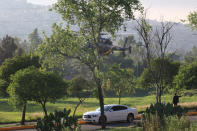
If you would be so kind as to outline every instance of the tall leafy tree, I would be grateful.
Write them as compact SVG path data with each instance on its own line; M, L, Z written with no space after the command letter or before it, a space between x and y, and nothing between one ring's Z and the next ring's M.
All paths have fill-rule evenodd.
M35 50L38 46L38 45L42 43L42 40L40 36L39 35L38 30L36 27L33 32L28 35L28 39L30 44L30 50L33 50L31 51Z
M19 70L26 68L30 66L40 67L39 58L38 56L24 55L22 56L16 56L12 58L6 59L0 67L0 79L5 82L1 82L0 84L0 87L3 92L6 92L6 90L10 83L10 76L14 74Z
M6 90L8 86L8 83L4 80L0 79L0 97L5 97L9 95L7 93Z
M13 75L11 77L11 82L8 88L8 92L10 96L9 101L13 104L17 106L21 106L22 105L24 106L22 116L22 122L20 123L24 124L25 119L26 107L28 101L34 101L40 104L41 104L42 107L45 114L45 116L47 116L47 112L46 105L47 102L54 102L58 99L64 97L66 94L66 88L68 87L68 83L64 81L62 77L52 72L50 72L42 71L37 68L32 66L18 71Z
M17 48L17 46L15 42L14 38L11 37L7 35L6 38L5 36L1 42L0 49L0 66L7 58L11 58L13 57L15 52Z
M195 61L186 65L182 65L180 68L179 72L178 73L175 77L174 80L174 84L175 82L176 88L174 88L178 91L184 89L196 89L197 87L196 88L197 82L197 61Z
M120 66L121 65L113 65L110 69L108 73L107 74L107 78L110 82L110 88L114 91L115 91L119 99L118 102L120 105L121 101L121 97L124 95L122 94L128 94L134 92L135 82L134 71L130 68L121 69Z
M65 20L67 24L66 28L63 27L63 25L53 25L53 33L50 38L45 37L44 45L42 49L46 51L50 52L48 56L57 56L57 54L67 57L73 58L77 59L88 66L92 73L97 86L101 111L101 121L104 120L104 103L102 91L102 77L101 68L103 64L103 54L100 53L99 43L101 42L101 36L102 32L106 32L114 35L117 30L122 26L125 19L134 19L134 11L142 9L140 4L138 0L79 0L58 0L53 9L55 9L58 13L62 15L63 20ZM76 32L71 29L73 29L71 25L78 25L78 31ZM104 121L102 123L102 128L105 128L105 124ZM46 45L47 49L44 47Z
M173 86L173 78L178 74L180 63L176 62L171 62L170 60L166 59L163 60L158 58L156 59L151 61L152 72L150 72L147 68L143 71L142 75L138 78L137 82L137 86L139 87L146 88L156 88L154 87L158 85L157 84L160 84L162 92L165 90L171 89ZM161 75L160 74L160 64L161 62L164 63L162 77L164 79L160 79ZM153 77L152 73L156 76L157 77ZM158 82L159 80L159 83Z
M187 52L184 56L184 62L187 63L191 63L197 60L197 47L195 46L194 46L191 51Z
M151 26L146 18L146 14L142 14L142 15L137 21L136 19L137 25L136 29L139 35L142 40L142 45L145 51L145 58L148 71L152 76L155 80L156 84L155 88L156 90L156 101L157 103L161 103L161 99L163 88L163 82L165 78L163 77L165 73L164 67L165 65L164 61L165 61L168 50L168 47L171 42L172 38L171 30L172 30L175 23L167 22L162 22L161 21L160 26L153 27ZM155 58L159 58L161 61L158 66L161 69L157 70L159 71L157 75L153 72L153 68L151 64L151 61ZM157 76L158 74L159 76L159 77Z
M197 28L197 11L192 11L194 12L191 12L188 16L189 25L194 29L196 30Z
M12 58L6 59L0 67L0 91L3 92L4 96L6 96L8 95L6 91L11 82L11 78L10 80L11 75L13 75L18 71L22 69L24 69L30 66L40 67L39 59L40 58L36 56L24 55L22 56L16 56ZM24 124L25 119L26 103L23 101L18 101L17 97L16 100L14 97L13 101L16 101L10 103L18 103L13 105L17 105L17 107L22 107L23 105L23 113L22 117L21 124Z

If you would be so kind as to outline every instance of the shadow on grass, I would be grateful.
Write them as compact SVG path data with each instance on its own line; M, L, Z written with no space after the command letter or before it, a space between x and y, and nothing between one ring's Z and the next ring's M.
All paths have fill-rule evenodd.
M28 103L27 108L27 112L31 113L36 112L43 112L43 110L40 104L32 103ZM58 107L54 105L53 107L53 105L49 105L49 103L47 103L46 106L48 112L52 112L59 109L58 108Z
M65 104L65 107L67 107L67 103L68 104L76 106L79 102L80 101L68 101L60 100L55 103L60 104ZM92 102L86 101L84 102L83 102L82 106L85 107L95 107L99 106L99 103L96 102Z
M7 103L9 102L7 101L0 101L0 112L13 112L17 110L11 105Z

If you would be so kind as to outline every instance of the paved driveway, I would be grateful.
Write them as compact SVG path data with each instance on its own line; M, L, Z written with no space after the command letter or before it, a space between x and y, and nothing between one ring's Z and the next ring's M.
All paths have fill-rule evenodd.
M134 126L135 124L134 123L120 122L114 122L112 123L108 123L106 126L106 128L112 128L121 127L125 127ZM101 129L101 126L97 124L85 124L81 126L81 130L84 131L91 131L99 129ZM18 131L37 131L34 129L27 129L25 130L15 130ZM140 120L136 121L138 120L134 121L134 122L138 122Z
M106 127L109 128L124 127L134 126L135 125L133 124L137 122L140 122L140 120L136 120L135 119L134 123L129 123L125 122L118 122L108 123ZM100 125L92 124L85 124L81 126L81 130L84 131L91 131L99 129L101 129L101 126ZM196 121L197 123L197 116L188 116L189 120L192 121ZM34 129L27 129L25 130L16 130L19 131L37 131Z

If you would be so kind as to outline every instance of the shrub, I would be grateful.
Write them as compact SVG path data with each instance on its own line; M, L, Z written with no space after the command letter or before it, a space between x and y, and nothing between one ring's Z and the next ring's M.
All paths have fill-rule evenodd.
M175 106L174 108L173 104L168 103L168 104L157 103L155 104L151 104L149 108L146 109L146 113L149 114L155 115L157 114L160 118L161 120L165 115L166 117L171 116L178 116L180 119L181 117L185 112L186 114L186 110L183 108L179 106Z
M77 129L78 127L77 123L77 119L70 116L70 114L71 110L67 110L65 109L62 111L55 111L54 113L50 113L47 117L46 115L43 119L38 119L37 123L36 128L38 131L63 131L68 129L69 130L73 130L73 131Z
M180 130L183 131L196 130L197 128L184 117L183 116L180 120L180 118L176 116L170 116L166 117L166 116L164 117L162 122L160 121L160 117L157 115L151 115L147 117L146 116L145 114L142 124L143 131L177 131L175 130L180 131Z

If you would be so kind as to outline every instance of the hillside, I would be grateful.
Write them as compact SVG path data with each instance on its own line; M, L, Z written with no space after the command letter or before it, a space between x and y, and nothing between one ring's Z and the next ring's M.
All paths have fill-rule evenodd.
M0 33L0 37L2 37L8 34L12 36L17 36L24 39L25 38L26 38L28 34L32 32L35 28L37 28L41 31L40 32L44 31L47 33L45 34L50 34L51 30L51 26L54 22L59 21L60 21L60 17L59 17L53 12L49 11L49 8L51 7L44 6L40 6L27 3L26 0L0 0L0 28L1 32Z
M26 39L28 34L32 32L35 28L38 28L40 32L45 31L47 35L51 34L51 25L55 22L60 22L61 19L59 15L48 10L51 7L45 6L34 5L29 3L28 4L26 0L0 0L0 30L0 38L1 38L7 34L12 36L16 36L22 38L22 39ZM181 50L190 50L195 44L197 47L197 37L193 34L197 34L196 32L192 32L190 28L180 23L179 23L175 26L174 30L174 34L173 45L171 50L175 50L175 48ZM119 31L119 34L131 34L135 36L138 41L138 39L137 35L134 29L136 23L132 22L128 22L127 29L127 33L122 30ZM154 25L158 25L158 21L149 21Z

